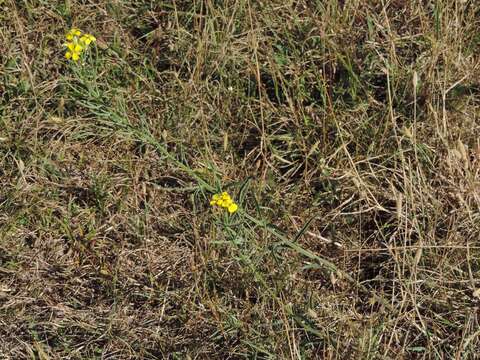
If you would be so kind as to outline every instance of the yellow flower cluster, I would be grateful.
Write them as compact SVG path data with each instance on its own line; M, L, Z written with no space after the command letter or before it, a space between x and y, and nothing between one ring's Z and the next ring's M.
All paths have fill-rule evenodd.
M79 29L73 28L66 34L66 38L67 42L64 44L67 48L65 55L65 59L71 59L77 62L82 52L88 48L91 43L96 41L96 38L92 35L86 33L82 35L82 33Z
M210 200L210 205L215 206L219 206L224 208L227 209L230 214L232 214L238 210L238 205L232 200L230 196L227 192L222 192L224 193L213 195L211 202Z

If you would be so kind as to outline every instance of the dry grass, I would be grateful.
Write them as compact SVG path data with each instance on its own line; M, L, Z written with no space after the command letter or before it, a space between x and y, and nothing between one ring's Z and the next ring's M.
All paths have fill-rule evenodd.
M134 0L90 1L0 0L0 357L8 359L405 359L475 359L480 345L480 61L480 5L475 1L370 1ZM84 66L74 66L63 59L63 35L72 25L94 34L99 42ZM230 217L208 206L209 197L218 190L228 190L241 206L241 211Z

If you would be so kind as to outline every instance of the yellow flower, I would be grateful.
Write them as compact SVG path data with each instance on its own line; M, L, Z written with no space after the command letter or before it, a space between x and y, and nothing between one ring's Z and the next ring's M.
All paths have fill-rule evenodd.
M219 206L224 208L227 209L230 214L232 214L238 210L238 205L235 203L227 192L223 192L220 194L214 194L210 202L211 207L212 206Z
M81 55L88 47L92 42L96 41L96 39L93 35L89 34L83 34L79 29L73 28L66 34L67 43L64 44L68 49L65 55L65 59L71 59L75 61L78 61Z
M233 203L228 206L228 211L231 215L232 214L238 210L238 205L234 203Z
M81 35L81 31L79 29L73 28L66 34L66 36L67 40L72 41L77 35L77 37Z
M88 45L91 43L96 41L96 39L93 35L89 34L85 34L80 38L80 42L85 44Z
M76 28L72 28L69 32L69 34L75 36L79 36L81 35L81 31L80 30Z
M210 200L210 205L215 206L213 205L218 205L219 197L219 196L220 195L216 194L214 195L213 196L211 202Z
M90 41L89 37L88 39L85 35L80 38L80 42L85 44L88 45L89 45L91 41Z

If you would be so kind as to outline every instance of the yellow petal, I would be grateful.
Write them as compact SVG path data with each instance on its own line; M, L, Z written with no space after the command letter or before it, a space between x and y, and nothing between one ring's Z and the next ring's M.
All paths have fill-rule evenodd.
M74 43L66 43L67 48L71 51L73 52L75 47Z
M73 35L71 34L67 34L66 37L67 40L72 41L73 39Z
M86 45L89 45L91 43L91 39L90 38L86 38L84 41Z
M93 42L97 41L96 40L96 39L93 35L89 35L90 40Z
M80 36L81 35L81 31L77 29L76 29L74 33L75 36Z
M80 53L83 49L83 47L81 45L77 44L76 46L75 44L74 50L75 52Z
M219 195L218 194L214 194L216 195L213 195L212 200L217 201L219 199Z
M72 58L75 62L76 61L79 59L79 54L75 52L72 54Z
M67 59L70 59L72 57L72 53L69 51L67 51L65 55L66 60Z
M238 205L234 203L229 206L228 207L228 212L232 214L238 210Z

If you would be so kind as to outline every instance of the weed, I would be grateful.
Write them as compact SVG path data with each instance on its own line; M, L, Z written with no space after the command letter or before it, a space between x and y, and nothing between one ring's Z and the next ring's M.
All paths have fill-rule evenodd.
M99 2L0 1L0 303L0 355L5 358L227 359L476 358L480 343L479 322L480 218L479 67L478 4L474 1L291 1L207 0L160 2L129 0ZM97 35L97 39L77 33L72 24ZM61 54L66 32L68 53Z

